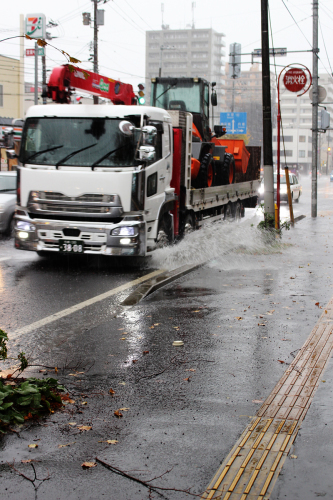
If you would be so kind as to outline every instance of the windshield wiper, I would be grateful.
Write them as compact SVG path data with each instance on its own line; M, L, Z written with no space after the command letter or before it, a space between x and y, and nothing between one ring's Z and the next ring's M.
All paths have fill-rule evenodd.
M5 189L0 189L0 192L5 192L14 191L15 193L16 188L7 188Z
M176 79L175 83L171 84L170 85L167 89L160 94L156 99L156 101L158 101L160 97L170 90L170 89L175 88L177 84L177 80Z
M33 154L24 161L26 162L31 159L43 153L44 153L61 148L63 147L63 145L59 145L54 147L48 148L44 150L39 151Z
M95 169L93 168L109 156L115 152L129 145L127 144L123 144L123 145L111 151L104 155L92 164L93 165L91 167L93 171Z
M96 143L93 144L88 146L87 146L78 150L74 151L66 156L60 160L55 164L57 170L58 168L58 166L80 152L81 152L94 146L98 144Z

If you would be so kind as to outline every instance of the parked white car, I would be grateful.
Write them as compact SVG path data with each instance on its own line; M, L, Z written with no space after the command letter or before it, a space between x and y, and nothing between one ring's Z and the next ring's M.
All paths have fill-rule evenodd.
M302 187L298 180L297 176L295 174L289 173L290 188L292 197L292 201L298 203L302 192ZM286 178L284 173L280 175L280 201L284 201L288 202L288 198ZM275 198L276 200L277 184L277 174L274 174L274 186Z
M293 202L298 203L302 192L302 187L298 180L297 176L293 173L289 173L290 187ZM284 173L280 175L280 201L284 201L288 202L287 186L286 181L286 177ZM259 189L259 202L264 202L264 179L262 179L260 188ZM277 190L277 175L275 172L274 177L274 198L276 202L277 196L276 198Z
M0 171L0 233L5 233L10 236L14 233L14 216L16 205L16 186L17 172L15 171L6 172Z

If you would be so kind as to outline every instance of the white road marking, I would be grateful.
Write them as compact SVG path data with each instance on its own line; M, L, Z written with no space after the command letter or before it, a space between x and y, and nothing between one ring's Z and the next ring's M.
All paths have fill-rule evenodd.
M53 314L40 320L20 328L15 331L12 335L18 335L28 333L32 331L73 313L84 308L96 303L116 294L126 290L134 286L150 279L164 272L164 270L160 269L137 279L120 286L87 300L75 305Z
M11 257L0 257L0 262L3 261L9 260Z

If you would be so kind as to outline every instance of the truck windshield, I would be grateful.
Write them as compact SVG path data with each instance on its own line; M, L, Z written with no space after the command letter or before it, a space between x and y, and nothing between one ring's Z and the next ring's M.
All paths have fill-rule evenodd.
M20 160L23 164L51 165L86 166L90 167L98 161L98 166L116 167L136 166L135 154L139 131L135 130L131 137L121 132L118 124L124 119L67 117L44 117L42 118L27 118L23 133ZM106 154L114 150L112 154ZM104 155L104 159L99 161Z
M182 82L180 87L178 82L176 86L172 86L169 82L156 83L156 89L154 89L156 99L154 102L154 93L152 93L152 100L151 104L157 107L169 110L185 111L195 113L201 113L200 101L201 103L200 94L200 83L191 81L186 82Z

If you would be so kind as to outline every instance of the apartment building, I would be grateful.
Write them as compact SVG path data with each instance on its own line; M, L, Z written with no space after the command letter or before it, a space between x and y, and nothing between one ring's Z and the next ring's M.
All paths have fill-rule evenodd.
M224 88L225 84L224 75L224 61L225 53L223 49L225 46L223 39L225 35L212 29L192 29L174 30L166 28L158 31L146 31L146 62L147 102L150 102L151 78L158 76L161 68L161 76L182 77L200 77L212 82L216 82L216 86L218 102L217 110L213 112L217 116L222 109L224 97Z

